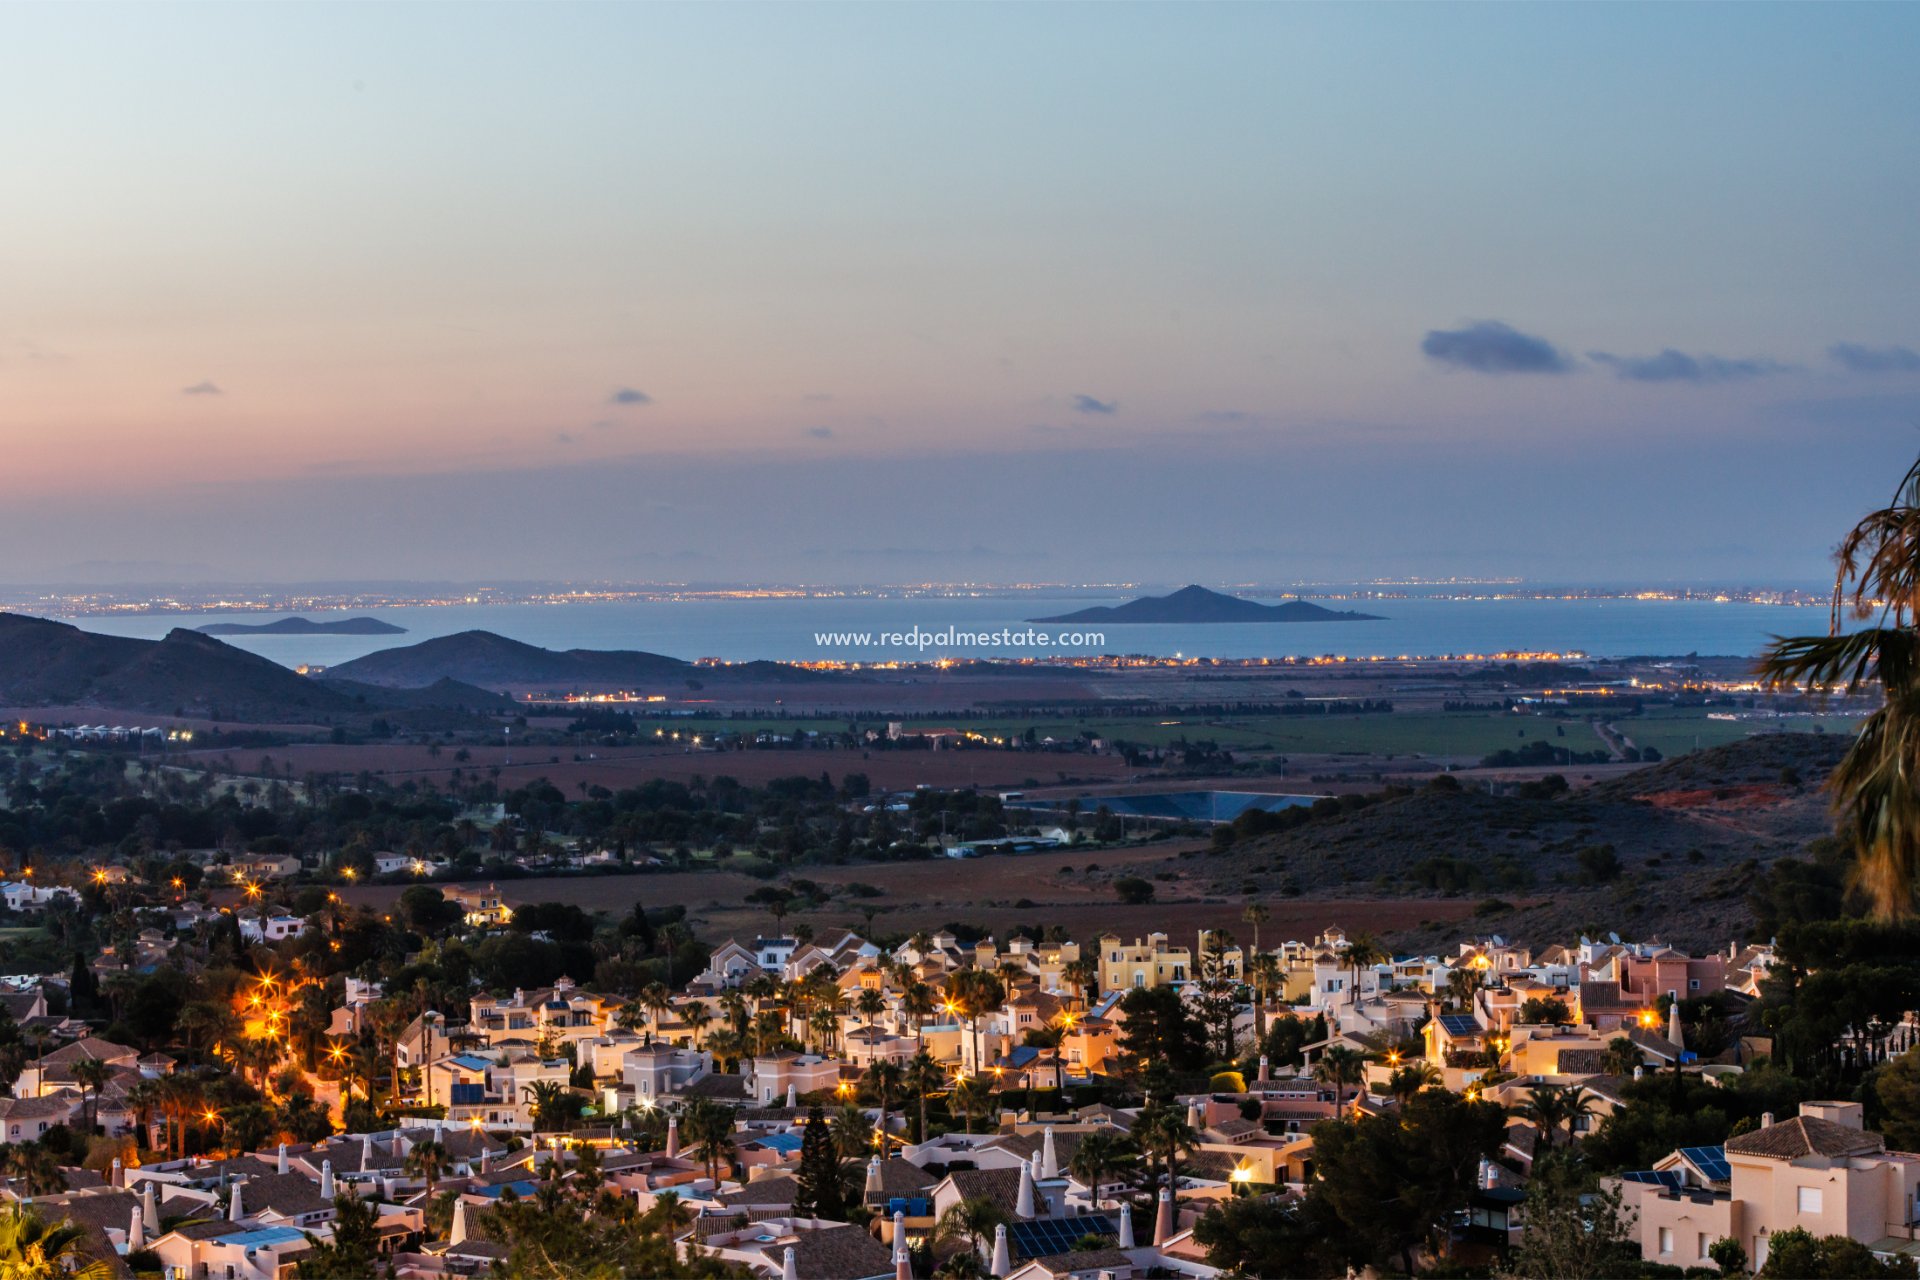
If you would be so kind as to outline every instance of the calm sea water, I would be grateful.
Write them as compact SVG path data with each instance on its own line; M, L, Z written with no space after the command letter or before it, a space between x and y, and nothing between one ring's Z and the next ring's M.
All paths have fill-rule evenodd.
M1581 600L1448 600L1417 597L1331 607L1378 613L1384 620L1368 622L1107 627L1104 644L927 648L922 656L1031 656L1048 653L1122 653L1225 657L1418 655L1577 650L1593 655L1753 655L1774 635L1821 632L1827 623L1824 609L1699 601ZM231 643L280 662L334 665L379 649L480 628L547 648L640 649L689 659L708 656L731 660L892 659L914 656L899 649L816 643L816 633L1028 629L1027 618L1065 613L1119 599L1022 597L831 599L483 605L354 610L407 628L406 636L227 637ZM266 622L280 614L172 615L67 618L85 629L148 638L214 621Z

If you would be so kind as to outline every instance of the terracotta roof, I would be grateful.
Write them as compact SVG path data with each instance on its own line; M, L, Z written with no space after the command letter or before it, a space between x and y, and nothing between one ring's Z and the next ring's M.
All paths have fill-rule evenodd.
M847 1225L800 1232L793 1245L797 1275L803 1280L862 1280L866 1277L892 1276L894 1265L890 1251L863 1228ZM770 1251L774 1261L779 1262L784 1249L776 1244Z
M1596 1074L1602 1072L1605 1051L1600 1049L1563 1049L1557 1054L1558 1073L1567 1075Z
M1629 1001L1623 996L1618 982L1582 982L1579 987L1580 1005L1583 1013L1606 1011L1618 1011L1638 1007L1635 1003Z
M922 1168L904 1159L883 1160L881 1167L881 1188L877 1191L864 1193L869 1202L894 1198L910 1198L924 1195L939 1179Z
M1039 1257L1030 1260L1054 1276L1062 1276L1093 1270L1109 1271L1130 1268L1136 1265L1127 1254L1116 1248L1100 1248Z
M1793 1160L1809 1156L1839 1158L1882 1153L1886 1148L1880 1135L1830 1121L1802 1116L1732 1137L1724 1144L1727 1152L1778 1160Z
M949 1178L962 1199L971 1199L982 1196L990 1198L1011 1217L1016 1216L1020 1178L1020 1171L1014 1168L961 1170L950 1173Z
M299 1174L291 1173L283 1175L275 1173L250 1177L243 1185L243 1211L250 1215L256 1215L270 1210L283 1216L302 1216L331 1210L334 1206L331 1201L321 1196L317 1184Z
M720 1197L726 1205L792 1205L797 1194L798 1180L789 1175L778 1174L754 1180L737 1192L727 1193Z

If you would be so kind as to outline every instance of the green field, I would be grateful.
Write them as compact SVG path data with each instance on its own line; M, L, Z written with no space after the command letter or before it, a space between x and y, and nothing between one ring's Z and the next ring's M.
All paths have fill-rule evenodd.
M1703 710L1656 708L1642 715L1617 721L1615 726L1638 746L1656 748L1665 756L1676 756L1698 748L1711 748L1773 731L1810 732L1817 726L1825 734L1849 736L1857 730L1860 721L1854 718L1826 717L1815 720L1797 718L1778 721L1759 720L1745 721L1711 720Z
M1471 762L1502 748L1517 748L1539 739L1580 753L1600 749L1603 743L1587 722L1517 714L1461 711L1311 716L1250 715L1216 719L1147 717L908 719L908 730L946 728L968 730L992 737L1017 738L1031 728L1039 738L1070 739L1088 731L1098 737L1159 747L1209 740L1233 751L1270 751L1286 754L1348 754L1387 757L1424 756ZM1835 717L1818 720L1730 721L1709 719L1704 708L1656 708L1617 720L1617 727L1637 745L1654 747L1667 757L1780 729L1850 734L1859 722ZM845 729L844 720L734 720L676 719L671 726L682 733L831 731ZM884 721L862 719L861 727L883 728Z

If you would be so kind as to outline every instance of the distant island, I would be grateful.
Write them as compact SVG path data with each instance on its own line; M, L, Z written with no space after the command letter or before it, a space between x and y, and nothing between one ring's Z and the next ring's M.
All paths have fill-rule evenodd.
M195 629L203 634L217 636L242 635L282 635L297 636L320 635L350 635L359 636L404 634L406 629L374 618L362 616L339 621L321 622L298 615L263 624L225 623L208 624Z
M1352 611L1334 611L1301 599L1269 606L1223 594L1193 584L1166 596L1140 598L1118 606L1094 607L1063 615L1031 619L1038 623L1181 624L1246 623L1289 623L1384 620L1378 616Z

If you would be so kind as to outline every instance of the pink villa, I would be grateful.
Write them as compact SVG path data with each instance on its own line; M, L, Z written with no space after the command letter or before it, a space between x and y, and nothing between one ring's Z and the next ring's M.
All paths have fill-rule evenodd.
M1637 1212L1637 1229L1644 1259L1682 1267L1712 1265L1706 1251L1718 1239L1731 1236L1745 1249L1755 1271L1763 1265L1774 1233L1797 1227L1816 1235L1846 1235L1882 1254L1920 1254L1915 1222L1920 1219L1920 1155L1887 1151L1881 1136L1864 1130L1861 1104L1840 1101L1804 1102L1797 1117L1777 1124L1765 1117L1761 1127L1730 1139L1723 1147L1683 1148L1648 1171L1629 1173L1621 1180L1625 1206Z

